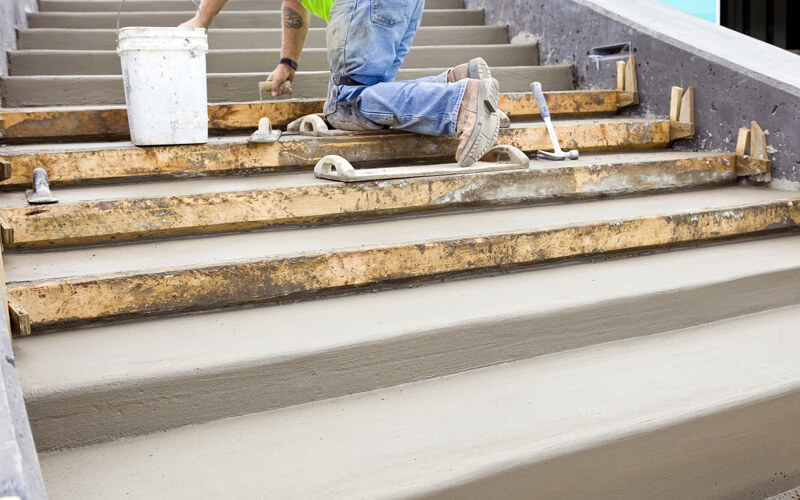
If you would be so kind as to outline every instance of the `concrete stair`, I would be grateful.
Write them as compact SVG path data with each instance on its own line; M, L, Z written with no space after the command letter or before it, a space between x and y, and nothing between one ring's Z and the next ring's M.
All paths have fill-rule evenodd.
M503 88L500 106L513 121L498 140L531 154L551 146L527 84L544 79L562 147L581 150L581 160L559 163L532 159L530 169L348 184L315 179L310 171L322 155L341 154L359 168L406 166L433 169L452 164L456 141L397 132L286 134L275 144L249 144L246 138L262 115L282 127L298 116L320 112L328 76L324 69L300 73L293 100L252 102L264 68L247 57L269 58L280 30L264 28L278 1L231 0L224 16L236 27L210 30L209 144L142 148L127 142L127 120L109 26L85 27L114 17L115 4L104 0L42 0L30 30L20 30L20 50L10 54L13 75L0 81L6 108L0 108L0 173L0 230L7 297L33 334L15 336L16 361L51 498L767 498L800 483L800 369L798 365L800 194L739 184L754 164L734 151L676 151L669 145L694 133L688 123L618 111L636 102L636 94L622 89L575 90L570 66L538 67L538 45L509 45L505 27L487 27L453 0L428 0L425 24L401 78L437 73L475 53L485 55ZM190 2L128 0L126 18L186 19ZM31 207L23 194L36 167L46 167L59 204ZM313 28L306 68L322 53L323 29ZM238 67L215 68L216 57L242 53Z
M19 48L8 52L9 76L0 77L0 104L6 107L116 105L125 104L119 58L116 52L116 7L104 1L56 1L42 3L40 12L28 14L29 27L18 32ZM482 10L466 10L460 0L427 1L422 28L399 76L403 80L438 74L452 66L481 55L494 67L505 92L525 92L531 80L541 81L547 91L566 91L574 88L571 66L539 67L537 44L509 45L505 26L483 26ZM267 77L265 62L278 60L281 34L279 2L257 2L243 0L224 10L215 21L209 33L208 76L208 93L210 102L251 101L258 99L257 84ZM327 57L325 49L324 21L313 20L307 45L293 90L294 98L324 98L327 94ZM172 26L184 21L193 9L191 2L155 2L139 0L127 2L121 16L121 26L142 25Z
M669 333L616 342L286 409L241 417L41 456L50 491L66 498L110 498L121 494L153 498L193 498L201 491L212 497L328 498L639 498L643 495L649 498L763 498L776 488L786 490L799 479L775 473L796 462L800 439L800 368L795 360L800 340L791 325L800 320L800 310L795 307Z

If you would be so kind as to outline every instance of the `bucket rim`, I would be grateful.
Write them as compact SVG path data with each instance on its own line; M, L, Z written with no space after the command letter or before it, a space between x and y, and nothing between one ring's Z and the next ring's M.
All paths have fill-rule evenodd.
M124 38L151 37L156 36L162 38L198 38L207 39L207 31L203 28L190 28L168 27L145 27L132 26L120 28L118 32L118 38Z

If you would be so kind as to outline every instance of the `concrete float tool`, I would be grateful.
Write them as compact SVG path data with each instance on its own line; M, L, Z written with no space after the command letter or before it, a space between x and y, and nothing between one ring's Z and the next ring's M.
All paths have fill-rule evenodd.
M58 199L52 195L49 185L47 173L44 168L35 168L33 172L33 190L26 190L26 196L28 203L33 205L58 203Z
M543 151L537 151L537 158L540 159L559 161L567 159L576 160L579 158L579 153L576 149L565 153L561 148L551 120L549 109L545 99L543 91L540 82L535 82L531 84L531 88L538 106L541 115L545 122L552 143L554 148L554 153Z
M268 117L264 117L259 120L258 129L248 138L248 142L255 143L268 143L277 142L281 136L281 130L272 130L271 122Z
M489 150L480 161L469 167L462 167L457 164L445 165L422 165L402 167L370 168L356 169L345 158L335 155L330 155L323 158L316 164L314 171L316 178L345 182L355 182L426 177L470 174L514 170L527 170L530 166L530 159L520 150L512 146L500 145Z

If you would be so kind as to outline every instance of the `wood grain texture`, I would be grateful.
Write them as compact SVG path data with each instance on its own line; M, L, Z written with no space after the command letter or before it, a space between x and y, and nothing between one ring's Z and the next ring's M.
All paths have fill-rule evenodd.
M29 313L33 329L40 331L93 322L216 309L373 285L398 282L431 280L445 275L544 263L559 259L707 242L739 236L752 236L771 231L795 229L800 222L800 202L800 198L789 203L785 200L630 219L589 223L553 228L388 246L377 246L225 263L216 265L102 275L9 284L9 296Z
M649 155L645 160L613 157L607 159L600 157L588 164L544 169L535 164L530 170L362 183L355 185L312 182L310 175L308 184L246 191L219 192L163 197L94 200L45 206L32 210L26 206L0 209L15 232L11 248L50 248L76 245L108 243L180 235L194 235L254 229L293 224L311 225L326 222L357 220L378 216L437 211L447 209L579 199L703 186L733 181L740 168L734 155L715 155L680 158Z
M180 176L222 175L311 169L321 157L332 154L342 156L354 164L425 160L429 161L448 160L454 156L457 144L455 138L399 133L324 137L284 136L278 143L252 144L242 139L219 140L200 145L138 148L130 145L119 147L112 145L80 150L40 152L35 148L4 158L12 164L12 177L0 184L9 187L22 187L30 184L34 167L43 167L47 170L51 185L84 183L90 181ZM670 122L638 119L607 119L556 122L555 127L564 149L580 149L586 152L655 149L665 147L670 141ZM497 143L513 146L527 152L552 147L545 125L538 123L534 125L501 130Z

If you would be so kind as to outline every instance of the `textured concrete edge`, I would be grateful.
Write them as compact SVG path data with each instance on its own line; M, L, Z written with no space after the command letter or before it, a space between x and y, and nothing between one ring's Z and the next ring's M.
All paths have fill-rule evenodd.
M759 500L779 492L800 481L800 469L797 464L800 429L800 388L788 385L756 399L731 404L714 413L702 414L644 431L636 431L562 456L542 458L528 462L521 460L503 470L491 471L482 477L472 477L457 485L448 485L418 497L429 500L450 500L470 498L489 498L524 499L518 492L536 491L543 498L638 498L645 490L649 498L727 498ZM755 475L761 475L765 480L751 479ZM569 480L577 476L581 481ZM665 480L666 474L674 481Z
M29 421L15 364L15 359L7 325L0 320L0 375L2 379L0 399L0 497L18 497L25 500L35 500L47 498Z
M768 141L773 162L773 176L778 180L800 183L800 89L788 83L784 83L713 54L692 48L692 40L677 40L663 31L661 26L644 26L625 16L623 11L612 12L602 6L605 2L598 0L538 0L534 5L510 0L466 0L467 8L484 8L486 23L509 25L509 35L518 40L535 39L539 40L542 64L575 64L578 86L591 88L608 87L614 80L614 62L601 63L599 72L587 56L592 47L621 42L632 42L637 57L641 105L622 112L627 114L666 115L669 111L669 94L671 86L696 87L697 133L693 139L676 143L676 149L693 150L729 150L734 147L737 131L755 119L768 133ZM674 11L675 19L664 19L664 26L687 21L682 13ZM697 33L707 39L719 29L708 23L709 33ZM759 51L765 44L751 39L753 51ZM635 4L636 10L649 9L649 1ZM728 38L720 36L720 45ZM659 16L670 15L659 10Z
M0 4L0 55L0 76L8 74L8 62L5 55L8 51L16 48L17 37L16 28L27 28L27 21L26 14L29 12L34 12L38 10L38 4L36 0L3 0Z
M181 370L153 370L145 375L101 380L96 385L76 386L28 396L40 451L45 453L222 419L294 406L371 390L380 389L602 343L662 333L797 303L799 291L793 285L800 276L800 269L796 268L730 279L726 278L687 288L679 286L645 293L632 293L607 299L600 296L564 310L543 310L511 316L498 315L465 322L441 320L435 328L400 331L379 341L364 342L216 366L209 365ZM636 317L636 322L620 326L618 317ZM123 421L115 417L121 413L128 416ZM180 397L191 392L192 399ZM447 348L458 344L457 350Z

